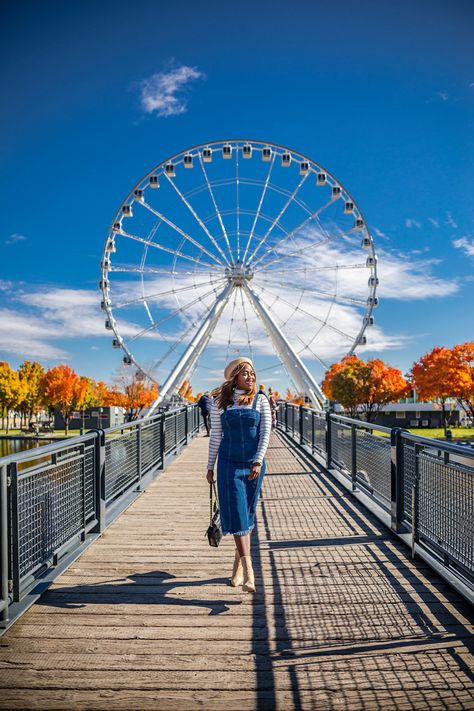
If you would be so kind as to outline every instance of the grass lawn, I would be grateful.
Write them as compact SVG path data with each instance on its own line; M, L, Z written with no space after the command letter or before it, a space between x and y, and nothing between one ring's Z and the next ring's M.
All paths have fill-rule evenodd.
M27 436L29 437L33 435L24 433L21 429L10 429L8 432L4 429L0 429L0 436L16 436L20 437ZM40 433L40 438L62 438L66 437L64 429L58 429L53 432ZM70 437L79 436L79 430L70 430L67 436Z
M414 434L425 437L442 440L446 441L443 428L410 428L409 431ZM474 428L461 427L457 428L452 427L450 429L452 433L452 442L460 440L474 442Z

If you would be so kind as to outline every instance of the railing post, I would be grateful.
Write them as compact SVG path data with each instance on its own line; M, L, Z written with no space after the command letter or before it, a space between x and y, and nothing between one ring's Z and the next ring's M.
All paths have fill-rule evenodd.
M303 426L303 415L304 417L303 409L303 405L299 405L299 441L300 445L303 445L304 441Z
M403 430L400 428L395 428L391 430L391 529L397 533L403 530L402 524L404 513L404 482L403 459L403 444L401 434Z
M165 469L165 438L166 434L165 425L165 414L163 411L160 415L160 449L161 463L159 469Z
M357 490L357 425L351 425L351 482L352 492Z
M289 406L287 402L285 402L285 432L288 433L288 408Z
M315 446L315 435L314 418L315 414L313 410L311 410L311 453L314 454Z
M419 481L420 476L419 469L419 452L420 450L417 444L415 444L414 452L415 456L415 471L414 484L412 488L412 544L411 548L412 550L412 559L415 559L416 545L419 541Z
M106 510L105 471L105 432L101 428L93 431L95 434L94 446L95 456L95 490L96 512L97 524L92 532L101 533L105 530L106 524Z
M332 442L331 419L331 413L326 411L326 468L329 469L330 467L332 455L331 448Z
M12 549L11 558L11 564L12 596L13 602L20 602L20 581L19 558L19 523L18 500L18 479L17 462L11 462L9 466L10 486L10 503L9 526L11 533L11 545Z
M138 483L137 490L139 491L141 490L142 470L142 431L141 427L142 427L141 423L137 423L137 465Z
M186 447L188 444L188 406L186 406L185 413L185 441Z
M178 417L179 413L175 412L173 416L174 417L175 433L175 454L177 454L179 450L178 435Z
M9 589L8 585L9 579L9 542L8 519L8 481L7 466L5 465L0 468L0 493L1 541L1 598L2 606L0 619L3 624L9 620Z

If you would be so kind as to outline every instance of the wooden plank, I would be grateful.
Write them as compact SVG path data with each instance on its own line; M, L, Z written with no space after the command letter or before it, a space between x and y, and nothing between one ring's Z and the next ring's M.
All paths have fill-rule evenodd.
M208 513L207 485L204 479L207 440L199 437L106 532L0 641L0 708L97 709L200 709L282 709L346 708L356 709L450 709L474 707L471 642L474 621L471 609L423 563L411 561L408 551L371 515L325 474L312 469L305 455L289 450L280 436L273 434L268 459L269 465L252 544L259 592L251 596L228 586L234 542L228 537L216 552L203 539Z

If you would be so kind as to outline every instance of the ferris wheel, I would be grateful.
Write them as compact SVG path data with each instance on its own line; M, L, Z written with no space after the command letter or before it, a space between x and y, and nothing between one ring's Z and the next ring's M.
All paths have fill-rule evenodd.
M366 328L374 324L373 310L377 304L377 261L372 238L357 203L333 175L306 156L277 144L245 140L227 140L195 146L158 164L133 187L111 222L102 256L100 285L106 329L113 332L113 346L124 351L123 363L136 366L140 374L159 383L160 395L150 412L162 401L171 398L197 367L209 370L209 379L219 383L220 376L211 364L242 353L266 360L276 357L298 389L306 393L318 409L325 401L314 374L318 367L367 343ZM213 358L201 358L207 349L215 349Z

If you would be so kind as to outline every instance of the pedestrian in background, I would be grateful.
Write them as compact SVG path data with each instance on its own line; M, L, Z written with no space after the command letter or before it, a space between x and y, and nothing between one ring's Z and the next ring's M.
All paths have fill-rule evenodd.
M212 399L207 391L201 396L201 397L197 403L202 415L206 432L206 436L209 437L210 429L210 416L212 405Z

